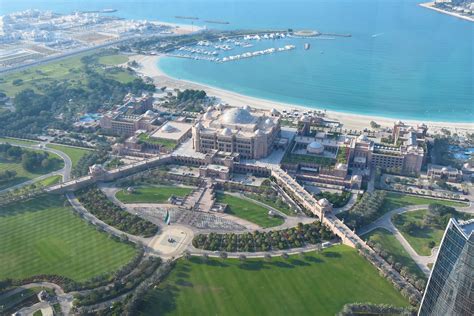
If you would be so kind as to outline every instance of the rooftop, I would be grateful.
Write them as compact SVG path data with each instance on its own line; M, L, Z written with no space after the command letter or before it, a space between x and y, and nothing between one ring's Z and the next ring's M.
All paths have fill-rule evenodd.
M181 139L192 127L193 125L189 123L178 122L174 121L169 121L163 125L157 130L149 136L152 138L167 139L177 141Z

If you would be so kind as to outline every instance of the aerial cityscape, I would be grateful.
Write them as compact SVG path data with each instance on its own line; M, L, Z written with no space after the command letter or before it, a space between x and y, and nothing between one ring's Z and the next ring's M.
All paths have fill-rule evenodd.
M422 315L474 315L474 83L473 60L474 4L471 0L413 1L312 1L308 0L247 2L238 0L74 1L20 1L0 4L0 315Z

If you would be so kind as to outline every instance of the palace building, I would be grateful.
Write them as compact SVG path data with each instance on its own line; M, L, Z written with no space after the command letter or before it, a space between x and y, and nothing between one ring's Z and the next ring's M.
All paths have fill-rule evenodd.
M247 106L241 108L226 106L220 104L209 109L200 119L196 125L192 128L193 146L197 152L206 153L214 151L218 151L228 153L238 153L242 159L257 159L265 157L269 155L273 149L275 142L279 139L280 133L280 121L279 112L275 110L268 111L253 109Z

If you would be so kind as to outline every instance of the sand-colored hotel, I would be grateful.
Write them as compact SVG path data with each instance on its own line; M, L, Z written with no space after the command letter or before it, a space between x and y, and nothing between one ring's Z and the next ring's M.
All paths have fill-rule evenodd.
M242 108L230 107L220 105L210 109L203 115L201 119L193 128L192 132L194 149L199 152L206 153L216 150L221 152L238 153L242 158L253 159L257 159L265 157L271 153L275 144L280 141L279 137L280 129L280 119L277 111L262 111L251 108L247 106Z

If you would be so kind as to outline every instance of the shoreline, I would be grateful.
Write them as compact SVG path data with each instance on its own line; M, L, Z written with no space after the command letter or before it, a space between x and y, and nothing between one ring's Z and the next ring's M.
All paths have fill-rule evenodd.
M213 96L225 102L235 106L242 106L249 105L252 107L269 110L274 108L280 111L284 110L295 109L302 111L315 110L324 111L323 109L316 108L259 98L245 95L215 87L190 81L173 78L163 72L158 66L158 62L162 55L151 56L145 55L134 55L129 58L136 61L142 66L136 72L151 78L160 86L165 86L169 88L205 90L208 95ZM345 129L362 130L366 128L370 129L370 121L375 121L383 127L392 127L397 118L391 118L333 111L325 111L327 119L338 121L343 125ZM464 122L455 122L425 121L409 119L410 120L401 120L408 124L413 125L424 123L434 132L439 131L443 128L447 129L455 133L470 132L474 132L474 123Z
M452 16L462 19L472 22L474 22L474 18L472 17L466 16L455 12L449 11L444 10L439 8L434 7L434 2L427 2L425 3L420 3L419 6L433 10L438 12L441 13Z

